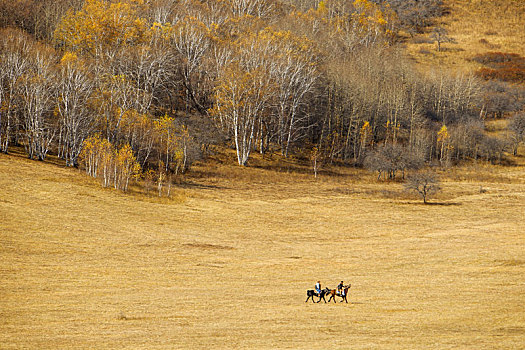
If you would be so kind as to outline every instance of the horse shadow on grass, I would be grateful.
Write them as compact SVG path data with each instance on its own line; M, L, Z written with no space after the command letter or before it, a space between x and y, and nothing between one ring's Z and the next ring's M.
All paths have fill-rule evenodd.
M423 205L436 206L458 206L462 205L462 203L456 202L429 202L425 203L419 203Z
M215 189L220 190L225 189L229 189L229 187L217 185L212 185L204 184L189 182L183 182L178 186L184 189Z
M427 203L422 202L408 201L403 201L405 202L400 202L400 204L409 205L431 206L461 206L462 204L463 203L457 202L425 202Z

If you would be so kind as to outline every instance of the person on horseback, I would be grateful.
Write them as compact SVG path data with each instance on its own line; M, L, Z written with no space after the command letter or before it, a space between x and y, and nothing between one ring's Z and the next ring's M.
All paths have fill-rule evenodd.
M342 280L341 282L337 287L338 294L341 296L344 296L344 284Z
M319 296L321 293L321 286L320 281L317 281L317 282L315 286L315 290L318 294Z

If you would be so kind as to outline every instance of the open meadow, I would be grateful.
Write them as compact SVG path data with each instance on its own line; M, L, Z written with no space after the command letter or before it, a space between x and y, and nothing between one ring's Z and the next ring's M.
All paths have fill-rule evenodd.
M459 71L465 73L470 73L484 67L473 59L474 55L490 52L498 52L513 53L525 56L525 32L523 24L525 20L525 2L518 0L499 0L495 1L473 0L445 0L446 15L435 20L435 25L440 25L447 31L450 38L454 39L454 43L445 43L442 50L438 53L436 43L431 40L425 41L431 37L432 28L428 29L427 33L420 34L415 40L409 41L406 47L409 54L418 64L419 68L423 71L445 69Z
M400 194L402 184L376 182L373 175L362 170L342 169L319 178L296 171L290 173L255 167L243 168L216 163L195 167L183 186L178 187L173 200L105 189L83 173L48 163L29 161L22 157L0 155L0 349L132 348L157 349L173 348L274 349L348 348L357 349L390 348L519 349L525 347L525 167L490 167L482 165L443 172L442 194L430 201L435 205L422 205L420 199ZM312 289L317 280L334 289L341 279L352 284L348 304L305 303L307 289Z

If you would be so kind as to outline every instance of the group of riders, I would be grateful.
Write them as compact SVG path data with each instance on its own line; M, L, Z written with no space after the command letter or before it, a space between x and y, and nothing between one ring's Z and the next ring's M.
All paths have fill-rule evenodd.
M325 296L329 296L328 302L333 300L334 304L336 302L335 297L337 296L342 298L341 302L346 301L344 302L348 303L347 296L347 292L351 285L344 285L344 281L341 281L337 288L338 289L332 289L328 288L322 289L320 281L317 281L313 290L307 290L307 298L305 302L308 302L311 298L314 303L314 296L319 298L318 303L322 300L326 302Z
M344 297L345 295L345 288L344 283L345 282L341 281L337 288L336 294L339 296ZM315 288L316 293L319 295L321 294L321 285L320 281L317 281Z

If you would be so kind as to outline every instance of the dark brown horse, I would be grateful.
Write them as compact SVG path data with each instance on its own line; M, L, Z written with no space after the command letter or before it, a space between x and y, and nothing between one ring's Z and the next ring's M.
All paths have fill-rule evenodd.
M334 303L336 303L335 297L338 296L342 298L342 299L340 302L346 301L347 304L348 302L347 300L348 290L351 286L351 284L347 284L349 285L343 286L342 292L343 291L342 295L338 293L338 291L337 289L333 289L328 292L327 295L330 295L330 297L328 301L329 303L333 298Z
M317 302L318 304L321 300L322 299L326 303L325 295L327 295L330 291L330 289L328 288L320 290L320 293L318 293L314 290L307 290L307 298L305 302L307 302L311 297L312 302L314 302L313 297L315 296L319 297L319 300Z

